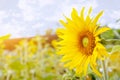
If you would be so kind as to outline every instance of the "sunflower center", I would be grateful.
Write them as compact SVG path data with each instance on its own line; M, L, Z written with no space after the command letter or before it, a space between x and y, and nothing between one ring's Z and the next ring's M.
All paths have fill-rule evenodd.
M94 33L92 33L88 31L84 31L86 32L81 32L79 36L79 45L81 53L85 54L86 55L92 55L95 45L95 38L93 34Z
M84 37L82 41L83 45L83 47L87 47L87 46L89 43L89 39L86 37Z

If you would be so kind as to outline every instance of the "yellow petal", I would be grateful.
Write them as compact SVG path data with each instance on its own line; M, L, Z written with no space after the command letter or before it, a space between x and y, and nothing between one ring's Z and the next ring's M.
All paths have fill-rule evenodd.
M94 18L93 23L95 26L97 22L102 15L103 13L103 11L102 11L100 12L99 12L97 16Z
M58 21L65 27L69 27L67 25L67 23L66 23L62 20Z
M92 7L91 6L86 17L85 23L86 21L86 26L92 33L92 30L90 26L91 20L90 15L92 11ZM88 28L88 26L89 26L89 27Z
M83 19L78 16L78 12L73 8L73 10L71 14L72 20L71 20L67 18L65 19L68 21L68 25L76 29L73 30L77 31L81 31L83 29L84 23ZM83 13L82 12L82 14L83 14ZM83 17L84 17L84 16L83 15ZM82 27L81 28L81 26L82 26Z
M57 48L57 40L52 40L51 46L52 45L56 50Z
M79 65L76 66L76 73L82 76L86 76L84 74L86 74L86 72L85 71L88 69L85 69L85 65L87 68L88 66L86 66L87 64L85 64L87 59L89 60L87 56L83 55L82 62ZM85 73L84 72L85 72ZM83 74L84 73L84 74Z
M72 22L69 18L65 17L66 18L68 22L66 23L62 20L60 20L60 23L66 28L68 28L66 29L70 32L75 32L73 33L79 32L75 30L79 30L77 26L78 25L76 25L73 23Z
M103 27L99 29L95 32L95 36L97 36L104 32L108 30L109 30L111 29L107 27Z
M3 40L5 40L9 38L10 36L10 34L0 37L0 41Z
M70 19L65 16L66 19L68 23L67 25L68 25L70 30L73 31L77 31L78 32L79 28L82 28L78 26L80 26L80 22L77 16L75 17L74 15L74 19L76 20L72 20Z
M99 27L97 25L96 27L97 23L97 22L102 15L103 13L103 11L102 11L100 12L99 12L97 16L96 16L92 22L92 27L93 31L97 31L95 30Z
M83 72L84 70L84 75L86 75L88 67L88 65L90 61L90 57L89 56L84 64L84 68Z
M84 20L84 13L85 7L83 7L80 14L81 19Z
M83 67L81 66L76 68L76 72L77 74L83 76L81 74L83 71Z
M63 35L65 31L65 29L61 28L57 28L56 32L57 36L61 38Z
M91 64L91 67L94 72L99 76L102 77L101 73L97 70L96 69L95 65L93 64Z
M97 48L97 49L100 54L101 55L105 57L106 55L107 57L110 56L107 52L105 47L100 43L98 43L96 44Z
M84 58L82 54L78 56L77 54L76 56L73 60L72 58L72 62L70 63L75 64L70 67L70 69L74 68L80 64L82 63Z
M96 60L98 56L98 51L96 50L96 46L95 48L92 55L92 62L95 63L96 63Z
M74 7L71 14L71 16L73 20L77 18L76 17L78 16L78 13Z
M92 11L92 7L90 7L88 13L88 15L90 15Z
M66 55L67 56L63 56L61 60L61 62L64 62L70 60L71 57L72 59L72 56Z

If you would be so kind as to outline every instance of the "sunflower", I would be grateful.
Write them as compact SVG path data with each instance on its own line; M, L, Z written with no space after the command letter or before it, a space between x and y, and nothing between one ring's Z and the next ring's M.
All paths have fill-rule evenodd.
M57 43L57 49L58 49L57 53L63 56L61 61L65 62L65 64L64 66L69 68L70 69L75 69L75 70L77 74L81 74L85 75L87 74L88 66L90 66L95 73L100 76L101 76L101 73L96 69L97 65L96 60L98 59L103 60L104 58L104 56L108 56L107 52L105 48L100 42L101 39L99 37L100 34L110 29L107 27L99 27L98 23L97 23L100 17L103 13L103 11L99 12L97 16L93 18L90 17L90 15L92 11L92 7L90 8L89 9L87 14L85 18L84 15L85 8L83 7L80 13L80 15L78 15L78 12L73 8L71 15L71 18L69 18L65 16L66 20L67 21L60 20L60 23L65 27L63 28L58 28L56 32L58 37L59 37L59 41Z

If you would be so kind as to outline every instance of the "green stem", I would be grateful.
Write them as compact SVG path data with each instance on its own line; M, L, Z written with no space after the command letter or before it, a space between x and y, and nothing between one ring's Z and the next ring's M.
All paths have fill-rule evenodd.
M10 77L8 73L6 80L9 80L9 76Z
M103 59L102 61L103 73L103 80L108 80L107 77L108 79L107 73L106 64L105 66L105 61Z

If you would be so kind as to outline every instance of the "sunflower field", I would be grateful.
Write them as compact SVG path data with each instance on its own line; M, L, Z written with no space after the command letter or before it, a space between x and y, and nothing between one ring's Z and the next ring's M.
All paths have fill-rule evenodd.
M76 75L74 70L71 70L64 67L62 62L60 60L61 56L57 55L56 53L56 49L55 49L53 44L55 39L57 38L54 38L55 35L49 34L49 35L45 37L40 36L38 35L28 40L29 39L22 39L18 42L19 43L14 45L15 47L15 48L11 50L10 47L6 47L5 41L10 41L8 38L8 36L2 37L1 36L0 54L1 58L0 59L0 80L101 80L103 79L99 77L89 69L87 75L83 76ZM120 76L120 57L120 45L118 45L120 42L114 41L117 39L119 39L120 31L120 30L115 30L113 29L102 34L101 37L103 40L110 39L109 41L103 41L103 43L107 48L107 50L110 54L111 55L107 58L106 59L107 64L106 65L108 73L107 72L109 79L107 80L119 80ZM97 63L99 63L98 68L98 69L101 73L103 72L100 64L102 64L99 62ZM50 42L48 41L50 37L49 36L51 36L52 38Z
M65 16L66 21L62 20L60 20L60 22L64 27L56 29L56 33L50 31L49 29L44 36L38 35L37 35L33 37L23 38L18 38L12 39L11 40L10 35L1 36L0 39L0 80L120 80L120 29L111 29L106 25L102 26L98 23L98 20L103 13L103 11L102 11L95 17L90 17L91 11L92 13L92 8L88 9L88 13L85 18L84 16L84 12L85 8L82 8L82 9L79 16L78 13L75 9L73 9L71 14L71 18L69 18Z

